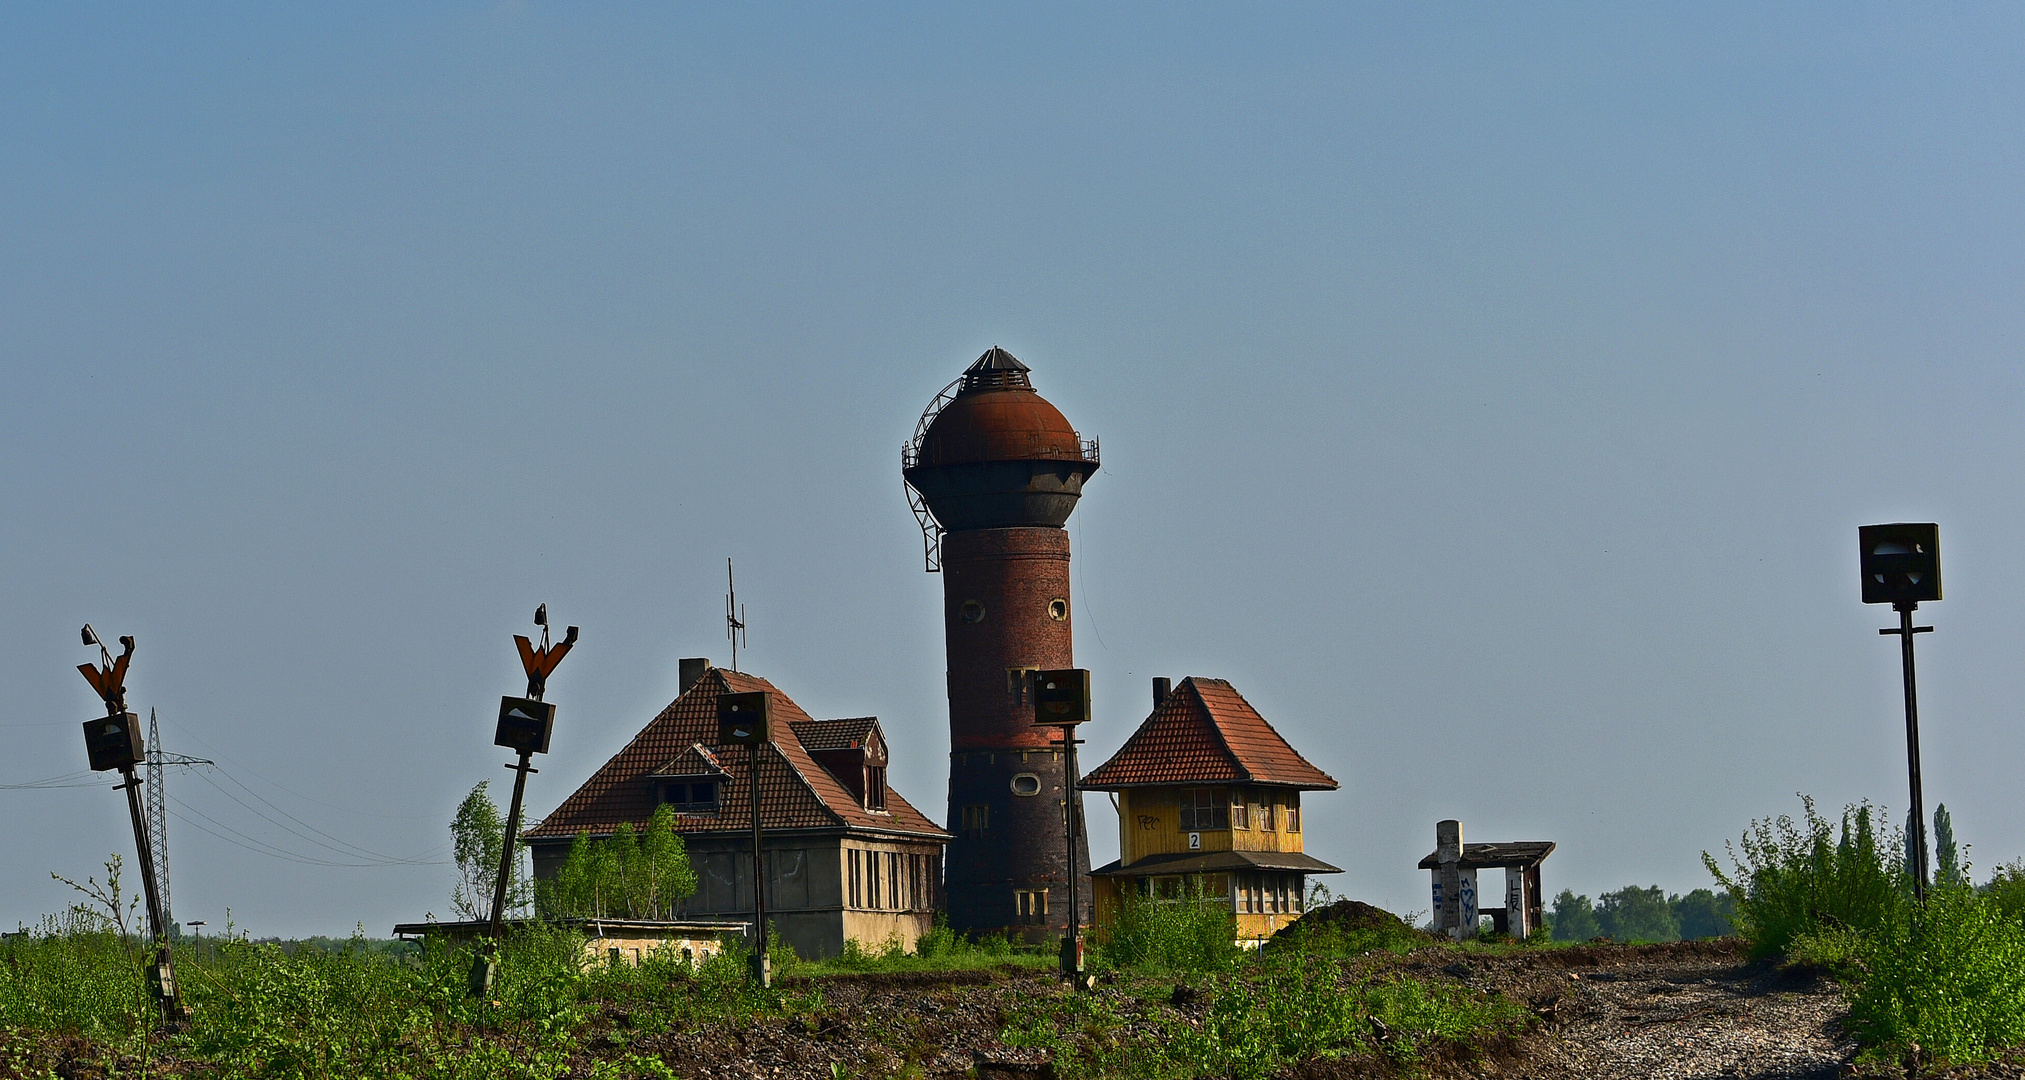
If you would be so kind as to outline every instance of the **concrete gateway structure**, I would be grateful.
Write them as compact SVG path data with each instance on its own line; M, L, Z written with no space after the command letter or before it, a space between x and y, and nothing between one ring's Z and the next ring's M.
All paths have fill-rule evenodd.
M1083 788L1116 792L1121 859L1094 870L1098 926L1113 920L1125 890L1148 897L1178 896L1189 879L1200 879L1209 896L1230 903L1241 939L1267 938L1300 916L1308 875L1341 870L1305 854L1301 791L1337 789L1338 782L1303 759L1227 681L1193 677L1170 689L1166 679L1154 679L1154 710L1116 755L1081 780Z
M877 718L815 721L764 678L709 667L707 660L684 660L681 694L545 820L526 834L537 879L553 878L579 831L606 838L624 821L642 829L660 804L672 804L700 887L685 905L684 917L750 917L754 906L749 792L753 774L746 747L717 745L717 698L724 693L766 692L774 727L758 758L769 921L803 958L837 956L847 939L873 949L896 937L909 947L933 926L947 834L886 784L887 743Z

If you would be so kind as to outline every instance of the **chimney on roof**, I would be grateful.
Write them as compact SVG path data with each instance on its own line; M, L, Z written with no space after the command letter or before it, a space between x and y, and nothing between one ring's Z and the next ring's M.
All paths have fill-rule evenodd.
M682 658L679 663L679 686L678 695L686 692L713 666L708 658Z
M1171 691L1172 684L1170 679L1165 677L1154 677L1152 681L1152 692L1155 709L1159 707Z

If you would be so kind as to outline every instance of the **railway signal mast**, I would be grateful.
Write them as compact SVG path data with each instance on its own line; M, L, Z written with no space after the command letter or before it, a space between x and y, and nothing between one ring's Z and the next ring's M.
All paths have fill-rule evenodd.
M1920 601L1939 601L1942 597L1938 545L1938 526L1934 523L1896 523L1865 526L1859 528L1862 599L1865 604L1891 603L1900 616L1898 627L1878 629L1881 636L1900 636L1905 719L1907 735L1911 827L1906 841L1912 850L1911 864L1916 901L1924 905L1929 871L1919 738L1915 668L1914 635L1934 631L1932 626L1914 626L1913 615Z
M135 645L134 636L121 636L122 653L115 659L88 623L80 630L83 645L99 647L100 664L79 664L79 670L103 700L107 715L82 724L92 771L119 771L124 781L114 789L126 791L152 935L157 947L149 973L150 986L165 1025L180 1022L185 1016L177 991L163 899L156 877L156 867L142 795L142 781L134 770L147 756L136 714L127 711L124 682Z
M495 744L518 752L518 762L505 766L517 773L505 828L487 935L496 942L502 935L527 774L538 772L530 763L532 754L548 752L555 714L555 705L543 702L546 680L579 637L579 627L569 625L563 642L551 646L546 603L539 605L533 620L541 629L541 644L537 648L527 635L513 636L527 677L525 698L502 697L495 733ZM481 949L470 978L473 995L482 995L490 991L496 968L496 955Z

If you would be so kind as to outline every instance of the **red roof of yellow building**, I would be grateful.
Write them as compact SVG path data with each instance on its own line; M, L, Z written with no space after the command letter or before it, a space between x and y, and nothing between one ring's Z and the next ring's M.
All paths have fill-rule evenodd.
M1082 787L1100 790L1201 783L1240 783L1314 790L1337 789L1339 783L1303 758L1227 681L1190 676L1173 688L1116 754L1081 780Z

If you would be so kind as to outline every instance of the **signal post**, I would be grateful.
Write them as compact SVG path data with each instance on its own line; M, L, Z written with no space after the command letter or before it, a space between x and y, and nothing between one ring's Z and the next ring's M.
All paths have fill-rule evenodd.
M83 731L92 771L119 771L124 782L115 789L126 791L152 935L157 947L149 972L150 988L165 1024L179 1023L186 1015L179 999L169 941L142 800L141 781L134 769L147 755L136 715L126 709L124 681L136 641L131 635L118 638L124 651L115 659L89 624L81 629L82 644L100 648L100 665L80 664L79 670L106 704L107 716L83 722Z
M505 767L516 772L487 932L495 944L491 950L481 950L471 973L471 991L475 996L489 993L496 970L496 941L503 935L505 911L527 776L538 771L529 764L534 753L548 753L555 715L555 705L543 702L546 679L579 638L579 627L568 626L564 641L551 647L546 604L538 605L534 620L541 629L541 644L537 648L526 635L513 636L527 677L526 697L502 697L495 733L495 744L518 752L518 761Z
M1077 787L1079 777L1075 746L1081 741L1075 737L1077 726L1091 719L1090 671L1083 669L1042 670L1034 674L1033 695L1036 726L1059 727L1064 751L1065 781L1065 834L1069 868L1067 888L1068 907L1067 932L1061 944L1060 966L1063 973L1073 979L1080 988L1085 986L1076 854L1081 828L1080 802Z
M721 694L717 702L720 745L745 745L748 749L748 777L753 858L755 949L751 962L751 977L761 988L770 988L770 963L765 906L765 875L759 775L759 758L762 746L770 742L770 698L765 691Z

